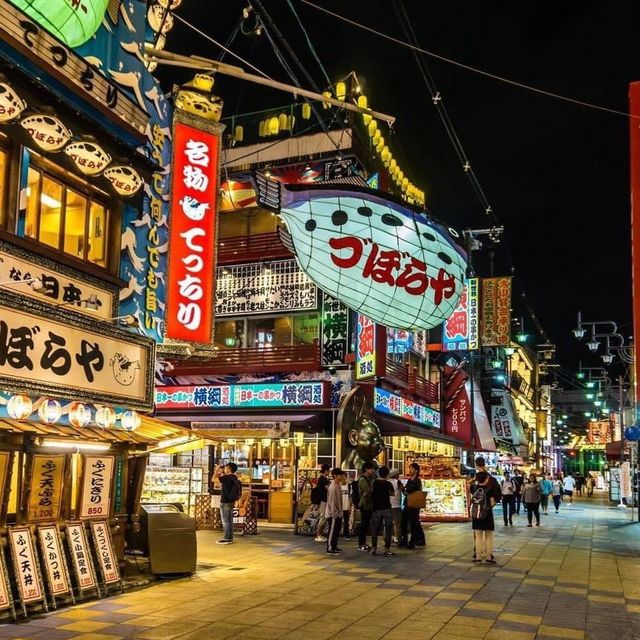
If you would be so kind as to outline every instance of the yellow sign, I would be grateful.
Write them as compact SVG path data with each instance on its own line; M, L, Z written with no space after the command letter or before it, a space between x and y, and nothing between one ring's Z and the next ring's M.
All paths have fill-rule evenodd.
M537 437L541 440L546 438L548 430L547 429L548 412L545 410L536 411L536 423Z
M81 498L79 513L81 519L106 518L110 517L111 497L111 491L113 478L114 456L106 455L83 455L84 463Z
M54 521L59 519L62 502L62 495L65 458L64 454L55 455L33 454L32 459L32 471L29 492L27 520L31 522Z

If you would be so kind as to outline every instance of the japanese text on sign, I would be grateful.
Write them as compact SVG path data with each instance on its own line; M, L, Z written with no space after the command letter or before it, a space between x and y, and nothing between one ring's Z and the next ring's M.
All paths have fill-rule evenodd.
M482 278L482 294L481 298L482 314L481 319L482 333L481 346L505 346L510 343L511 321L511 277L502 277L498 278Z
M345 358L347 354L349 331L349 309L341 301L324 293L323 302L322 327L322 364L325 366L344 364Z
M83 488L79 513L80 518L103 518L110 516L111 492L114 463L114 456L86 455L84 459L84 465Z
M215 225L217 210L217 182L219 137L181 123L176 123L174 137L174 157L172 195L172 222L170 231L169 282L167 310L167 337L201 343L210 343L212 339L215 284Z
M458 306L444 324L443 335L443 347L444 351L473 350L479 348L478 339L479 328L478 323L478 278L471 278L466 281Z
M103 579L105 584L117 582L120 580L119 568L114 553L107 521L98 521L90 523L95 547Z
M156 392L156 405L161 409L193 407L212 408L279 407L324 406L327 400L324 383L320 382L303 383L299 382L285 383L230 385L221 386L213 385L194 387L159 387Z
M423 425L440 429L440 413L426 406L407 399L382 389L376 387L374 395L374 409L377 411Z
M9 536L12 549L12 554L14 561L14 568L21 600L25 603L36 602L42 600L44 596L40 585L40 581L34 547L29 528L25 527L9 529Z
M54 525L38 527L38 538L40 543L44 565L49 586L52 595L60 595L70 592L70 586L64 557L62 550L58 528Z
M65 455L52 455L34 454L33 458L28 507L28 521L32 522L57 520L60 514L62 499L63 478L65 462Z
M376 346L375 342L376 328L372 320L362 314L358 314L357 319L356 354L356 379L361 380L370 378L376 375Z
M96 584L90 552L87 543L84 527L81 523L67 523L67 538L70 554L72 558L79 588L85 590L94 588Z

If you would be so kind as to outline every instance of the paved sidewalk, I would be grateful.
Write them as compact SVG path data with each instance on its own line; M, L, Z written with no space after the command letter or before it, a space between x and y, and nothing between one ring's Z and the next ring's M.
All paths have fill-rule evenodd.
M585 500L557 515L543 516L541 528L528 528L522 514L513 528L502 527L501 517L496 518L496 566L471 564L471 533L469 524L440 524L427 530L427 549L414 551L400 550L395 558L371 557L357 551L355 541L340 541L345 553L338 558L324 555L324 546L281 530L267 530L228 546L216 546L216 533L200 532L200 562L211 567L193 577L159 583L149 588L55 612L21 624L0 626L0 638L38 638L44 640L111 640L137 638L165 640L270 639L322 640L333 638L348 640L466 639L509 640L549 639L628 640L640 637L640 524L630 524L630 513Z

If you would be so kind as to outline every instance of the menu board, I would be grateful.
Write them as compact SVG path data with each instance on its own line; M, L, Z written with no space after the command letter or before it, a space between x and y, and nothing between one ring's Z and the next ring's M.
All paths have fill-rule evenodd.
M118 583L120 580L120 575L118 563L113 548L108 522L106 521L93 521L90 523L92 535L98 559L98 563L104 584Z
M42 553L43 566L50 592L52 596L60 596L71 592L71 585L67 570L66 562L62 548L59 531L56 525L51 524L38 527L37 532L38 539Z
M42 601L44 597L35 550L29 527L11 527L8 531L17 585L21 602L25 605Z
M113 473L115 457L111 455L84 455L83 459L84 463L83 469L82 488L79 512L79 518L84 519L109 517L110 513Z
M34 454L31 458L32 465L30 478L27 520L31 522L48 521L56 521L60 516L62 501L63 481L66 457L64 454L47 455L43 454Z
M9 590L7 578L7 572L3 554L0 555L0 611L12 608L12 602ZM4 553L0 547L0 554Z
M421 519L428 521L465 521L469 520L468 507L468 496L466 478L454 478L452 479L422 479L423 490L426 494L426 507L421 513Z
M93 567L90 550L88 546L83 523L79 522L68 522L66 528L66 536L69 550L78 585L80 591L98 588Z

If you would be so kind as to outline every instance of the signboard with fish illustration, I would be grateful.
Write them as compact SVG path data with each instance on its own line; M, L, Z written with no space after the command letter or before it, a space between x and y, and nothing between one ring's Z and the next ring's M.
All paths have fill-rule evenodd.
M387 195L364 187L337 184L299 185L279 184L258 173L256 180L259 204L278 213L286 224L287 232L280 234L295 254L301 267L320 288L376 323L392 328L411 330L428 329L442 324L454 312L462 293L467 263L465 251L456 243L457 233L438 224L423 213L418 213Z

